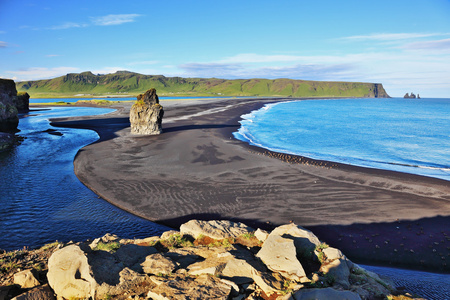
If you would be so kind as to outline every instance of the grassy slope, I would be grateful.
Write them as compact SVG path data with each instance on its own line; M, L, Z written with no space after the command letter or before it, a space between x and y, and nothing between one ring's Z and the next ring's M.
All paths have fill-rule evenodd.
M388 97L381 84L348 82L327 82L284 79L242 79L230 80L211 78L207 79L201 78L186 78L145 75L124 71L120 71L113 74L101 75L95 75L90 72L85 72L78 74L70 74L52 79L35 81L20 82L16 83L17 90L27 92L34 98L45 97L69 97L78 94L90 94L85 96L115 94L136 95L154 87L160 96L277 96L312 97Z

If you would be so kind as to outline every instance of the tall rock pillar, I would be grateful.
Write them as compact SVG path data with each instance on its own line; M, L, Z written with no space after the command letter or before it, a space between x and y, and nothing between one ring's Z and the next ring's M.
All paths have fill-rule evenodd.
M130 113L131 133L136 134L147 135L151 135L160 134L162 131L162 120L164 113L163 107L159 103L159 99L156 93L156 89L153 88L148 90L143 94L138 95L136 103L131 107Z

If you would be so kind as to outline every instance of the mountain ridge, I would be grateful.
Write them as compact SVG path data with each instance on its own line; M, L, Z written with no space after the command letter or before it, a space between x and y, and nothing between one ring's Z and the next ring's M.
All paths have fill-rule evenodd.
M123 70L110 74L96 75L89 71L78 73L71 73L51 79L17 82L16 87L18 91L28 92L33 98L52 97L73 97L82 94L87 97L99 95L117 94L133 96L151 88L155 88L161 96L272 96L297 97L389 97L381 83L345 82L298 80L284 78L280 79L264 79L260 78L242 79L196 78L168 77L161 75L146 75Z

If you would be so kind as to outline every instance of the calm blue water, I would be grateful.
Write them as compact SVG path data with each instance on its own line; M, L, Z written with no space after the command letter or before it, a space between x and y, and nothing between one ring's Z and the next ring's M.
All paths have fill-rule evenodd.
M146 237L160 234L169 228L158 225L125 212L101 199L78 180L73 171L73 159L80 148L97 140L99 136L94 131L78 129L58 128L49 125L48 118L102 114L111 112L111 109L95 108L80 108L60 107L42 111L30 112L31 116L21 118L19 122L19 135L25 137L23 143L10 151L0 153L0 248L8 250L22 248L23 246L36 247L57 240L66 242L70 240L79 241L102 236L106 233L113 233L123 238ZM47 132L47 130L56 130L56 132Z
M30 98L29 102L32 103L50 103L59 102L74 103L80 100L104 99L106 100L113 101L136 101L136 97L111 98L103 97L105 98ZM169 100L190 99L203 99L224 98L229 98L227 97L159 97L160 100Z
M235 137L251 144L275 151L300 155L312 158L345 163L353 165L404 172L450 180L450 99L344 99L334 100L295 101L268 105L259 110L243 116L242 125L238 132L234 133Z

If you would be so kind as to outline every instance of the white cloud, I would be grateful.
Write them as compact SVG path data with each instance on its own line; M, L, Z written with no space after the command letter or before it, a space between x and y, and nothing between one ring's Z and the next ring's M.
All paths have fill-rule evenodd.
M94 25L103 26L119 25L125 23L134 22L137 17L142 16L139 14L112 14L108 15L99 17L92 17L91 20Z
M223 59L221 62L226 63L257 63L278 62L289 62L302 60L305 58L301 56L285 55L264 55L252 53L243 53L245 54L240 54Z
M79 68L70 67L66 67L46 68L34 67L36 68L30 68L12 71L6 71L7 74L11 74L19 81L46 79L52 78L64 75L68 73L79 72Z
M49 27L48 29L54 30L58 30L74 28L81 28L89 26L88 24L80 23L68 22L66 22L60 25Z
M0 48L4 48L8 47L8 43L3 41L0 41Z
M45 56L50 58L53 57L58 57L62 55L54 54L47 54L49 55L45 55Z
M449 35L449 33L373 33L375 34L363 35L359 35L339 38L339 39L344 40L354 40L361 41L365 40L380 41L393 41L400 40L413 39L429 37L436 36Z
M99 69L95 69L91 70L92 73L97 74L109 74L114 73L118 71L122 71L127 69L126 68L120 67L106 67Z
M402 48L413 50L439 50L437 51L444 50L450 50L450 37L449 39L445 39L428 41L423 41L410 43L403 46Z

